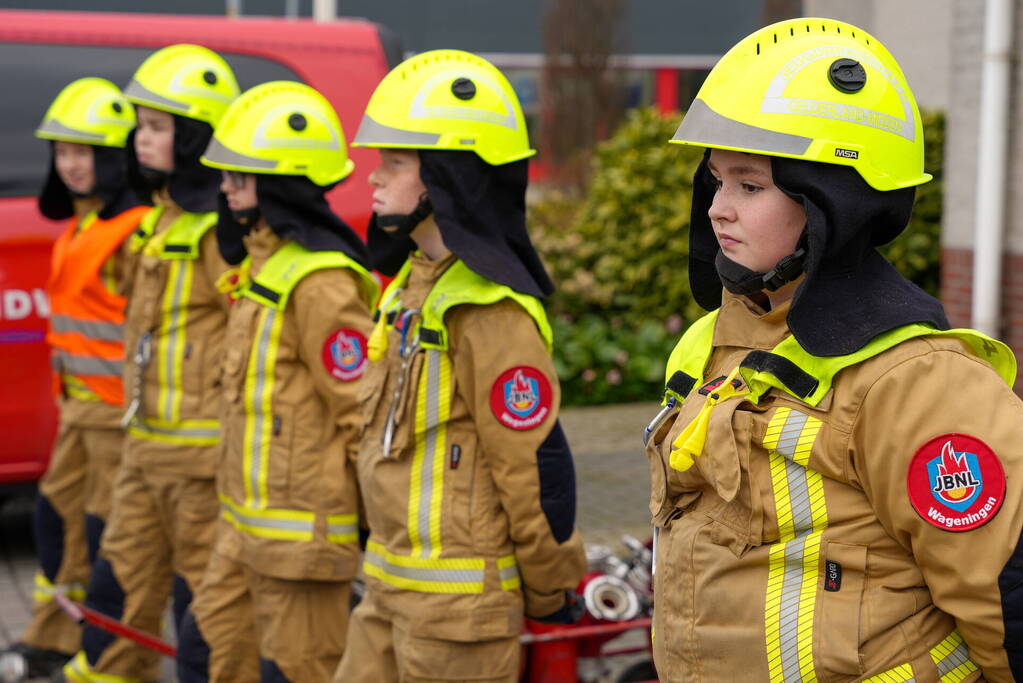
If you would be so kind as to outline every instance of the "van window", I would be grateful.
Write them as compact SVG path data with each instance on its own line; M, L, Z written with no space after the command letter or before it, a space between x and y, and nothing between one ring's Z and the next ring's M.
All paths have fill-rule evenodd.
M34 196L40 191L49 163L48 142L34 137L34 132L50 104L63 87L75 79L90 76L106 78L120 87L125 87L138 66L154 49L146 48L18 43L0 43L0 90L4 95L0 100L0 190L0 197ZM302 80L291 68L270 59L226 52L220 52L234 71L242 90L270 80Z

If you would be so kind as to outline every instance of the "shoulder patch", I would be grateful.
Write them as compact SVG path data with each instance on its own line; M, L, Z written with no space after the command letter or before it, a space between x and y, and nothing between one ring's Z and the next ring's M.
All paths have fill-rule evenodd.
M495 417L507 427L518 430L530 430L542 424L550 414L553 394L550 383L544 374L536 368L529 366L516 366L505 371L497 378L492 387L490 395L490 404Z
M947 433L933 438L918 448L910 463L907 478L907 487L910 501L917 513L928 523L943 530L956 532L967 531L982 526L994 518L1004 501L1006 485L1004 470L994 451L981 440L965 434Z
M348 328L341 328L329 334L322 346L322 361L327 371L336 379L343 381L352 381L362 376L367 363L367 341L365 335L356 330Z

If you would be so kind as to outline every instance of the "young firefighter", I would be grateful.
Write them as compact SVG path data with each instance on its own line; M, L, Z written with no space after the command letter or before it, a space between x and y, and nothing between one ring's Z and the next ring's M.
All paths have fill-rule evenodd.
M49 174L39 200L40 212L54 220L70 219L67 228L55 243L47 291L51 308L48 342L52 345L60 425L49 467L40 482L35 515L35 534L41 567L36 577L34 616L18 642L10 650L23 656L30 676L49 676L78 650L82 630L55 604L54 593L82 601L102 530L110 508L111 486L120 459L123 439L119 418L123 412L122 366L125 299L122 275L127 266L126 241L148 209L139 204L127 183L125 141L135 122L135 111L115 85L101 78L82 78L66 86L53 101L35 135L51 141L52 159Z
M227 110L202 160L208 166L223 169L222 200L217 236L224 259L241 266L224 340L222 432L218 485L222 510L214 553L192 605L193 618L186 619L179 651L179 679L185 681L328 683L343 653L352 581L358 570L358 497L355 468L359 417L356 388L366 366L366 343L372 327L370 311L379 288L367 269L363 241L329 208L325 194L353 171L339 119L326 98L300 82L275 81L248 90Z
M1016 361L1004 345L972 330L949 330L940 304L901 276L874 248L895 238L908 224L916 186L931 180L923 169L923 134L918 109L899 65L877 40L857 27L827 19L800 19L775 24L752 34L729 51L712 70L672 141L709 149L694 178L689 267L693 294L710 313L689 328L669 360L665 410L648 428L654 522L658 532L656 563L655 661L662 681L778 681L819 680L924 681L1023 681L1023 489L1005 483L1023 475L1023 407L1011 389Z
M152 634L160 634L161 618L173 585L176 615L180 615L205 568L212 545L218 509L214 482L220 394L217 378L229 302L214 284L227 268L218 251L214 232L219 174L198 162L216 123L239 91L231 69L217 54L196 45L174 45L155 52L137 70L124 95L137 106L138 123L129 146L136 177L151 193L155 204L131 239L137 258L125 325L127 354L125 378L128 405L123 419L128 431L110 516L88 591L87 605ZM91 626L83 630L82 650L63 670L71 681L131 681L154 678L157 654Z
M362 389L364 427L358 460L359 482L370 532L364 563L368 591L352 617L345 656L334 679L345 683L426 680L516 681L523 615L567 622L576 614L568 598L586 569L581 542L574 530L575 480L569 447L557 420L560 392L551 357L551 332L540 299L554 289L526 233L525 208L529 146L524 119L514 92L502 73L485 60L468 53L445 49L412 57L389 73L374 92L353 145L380 148L381 164L371 175L375 214L368 232L371 257L382 272L396 276L382 298L370 344L370 363Z

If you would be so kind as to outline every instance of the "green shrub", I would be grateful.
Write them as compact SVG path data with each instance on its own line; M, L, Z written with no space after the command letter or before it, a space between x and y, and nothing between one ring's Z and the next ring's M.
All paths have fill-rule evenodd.
M662 116L652 109L633 109L613 137L598 146L593 159L592 181L584 199L579 200L552 193L530 206L530 224L534 239L559 289L547 302L556 338L555 362L562 384L564 404L572 405L658 399L662 389L664 364L681 331L704 312L692 299L688 279L688 236L692 177L703 152L698 149L667 144L682 116ZM928 168L936 180L920 189L910 229L883 251L904 273L931 293L937 294L941 199L941 147L944 120L939 113L924 115Z

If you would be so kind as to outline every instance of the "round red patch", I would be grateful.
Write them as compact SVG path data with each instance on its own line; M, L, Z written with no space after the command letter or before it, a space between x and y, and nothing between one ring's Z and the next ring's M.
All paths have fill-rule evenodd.
M342 381L350 381L361 377L367 364L367 341L365 335L355 329L341 328L330 334L325 341L322 348L322 361L327 371L335 378Z
M490 395L490 402L493 413L501 423L510 428L518 430L530 430L543 423L551 412L552 396L551 386L546 376L537 369L529 366L517 366L503 372L493 384Z
M918 449L910 463L907 478L907 488L912 505L925 521L940 529L957 532L974 529L993 519L1004 501L1006 484L1003 468L995 453L981 440L965 434L947 433L933 438Z

